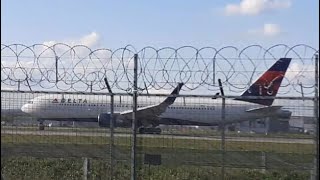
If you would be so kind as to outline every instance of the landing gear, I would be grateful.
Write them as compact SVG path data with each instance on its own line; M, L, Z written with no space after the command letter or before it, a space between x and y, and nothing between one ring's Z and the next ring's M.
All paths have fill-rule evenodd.
M161 129L160 128L152 127L147 128L145 127L140 127L138 131L139 131L139 134L161 134Z
M45 128L44 121L40 120L39 121L39 126L38 124L39 130L44 130Z

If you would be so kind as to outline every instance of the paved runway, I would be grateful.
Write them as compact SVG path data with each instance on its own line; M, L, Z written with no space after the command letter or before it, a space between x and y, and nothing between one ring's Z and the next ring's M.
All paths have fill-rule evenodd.
M59 136L75 136L98 137L110 137L110 133L96 132L85 132L81 131L77 132L53 131L52 130L48 131L44 130L45 131L33 130L5 130L1 129L1 134L24 135L33 135L52 136L54 135ZM282 138L275 138L253 137L226 137L226 141L245 142L251 142L270 143L274 143L307 144L314 144L314 140L312 139L304 139ZM202 140L208 140L217 141L221 139L218 137L199 137L183 135L163 135L143 134L138 134L138 137L149 138L158 138L179 139ZM128 134L120 133L116 133L114 137L129 137L132 135Z

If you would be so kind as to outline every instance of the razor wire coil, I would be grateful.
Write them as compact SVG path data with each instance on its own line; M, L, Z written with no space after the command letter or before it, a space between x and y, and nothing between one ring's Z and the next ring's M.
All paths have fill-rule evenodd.
M131 94L133 83L133 60L134 54L138 54L138 85L140 92L151 89L158 90L171 90L179 81L185 84L183 91L204 90L209 92L218 90L217 78L221 79L228 92L240 92L248 88L253 81L271 66L278 59L284 57L293 58L282 84L282 94L288 94L292 92L308 95L314 92L315 55L318 54L318 50L305 44L290 46L283 44L279 44L266 48L259 45L251 45L240 49L233 46L227 46L220 48L209 47L197 48L190 46L183 46L178 48L166 47L158 49L149 46L138 50L131 45L113 50L105 48L95 49L82 45L71 46L63 43L58 43L50 46L45 44L35 44L30 46L19 44L1 45L1 84L8 88L22 86L32 89L52 90L84 92L93 91L98 92L107 89L103 79L107 77L111 87Z

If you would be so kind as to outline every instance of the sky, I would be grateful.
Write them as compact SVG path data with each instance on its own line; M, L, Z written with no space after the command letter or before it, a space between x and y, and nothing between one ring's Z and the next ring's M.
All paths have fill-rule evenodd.
M15 0L1 0L1 43L5 44L18 43L30 45L38 43L59 42L64 42L87 45L93 47L100 46L113 49L119 48L130 44L139 49L146 46L152 46L157 48L166 47L194 46L199 48L208 46L219 47L231 45L241 47L253 44L259 44L267 47L276 44L282 43L290 45L294 45L302 43L307 44L318 49L319 45L319 0L313 0L204 0L200 1L192 0L185 1L179 0L166 0L156 1L142 0L138 1L126 0L119 1L99 0L80 0L76 1L54 0L31 0L27 1Z
M156 48L169 47L177 48L183 46L192 46L199 48L209 46L219 48L226 46L233 46L241 48L254 44L258 44L267 47L277 44L285 44L292 46L299 44L306 44L319 50L319 0L194 0L163 0L159 1L145 0L112 0L30 0L26 1L18 0L1 0L1 43L7 45L15 43L29 45L41 43L51 45L58 43L65 43L73 45L80 44L93 48L101 48L118 49L130 44L138 50L149 45ZM287 73L287 77L293 79L295 90L289 91L294 93L300 90L298 83L302 82L306 83L305 79L312 79L311 85L307 84L304 93L313 93L314 76L312 72L313 66L313 61L303 67L299 62L295 61L290 64L291 73ZM258 67L263 71L272 64L271 62L265 66ZM232 76L237 82L243 76ZM16 83L13 87L5 86L9 89L17 89ZM221 69L229 72L222 63ZM219 91L217 87L214 92L210 90L209 94ZM245 85L249 79L243 78ZM15 74L22 74L22 80L25 74L17 72ZM172 88L164 90L167 94ZM200 80L203 76L194 76ZM297 79L297 74L303 80ZM1 64L5 64L3 57ZM197 68L192 70L197 73ZM252 75L248 72L248 77Z

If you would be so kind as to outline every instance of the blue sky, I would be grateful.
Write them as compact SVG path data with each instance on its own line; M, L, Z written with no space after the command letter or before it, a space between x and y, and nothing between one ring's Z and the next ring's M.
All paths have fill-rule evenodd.
M283 43L290 45L303 43L319 48L319 0L304 1L300 0L209 0L196 1L168 0L155 1L145 0L136 1L80 0L76 1L54 0L31 0L27 1L15 0L1 0L1 44L21 43L29 45L51 41L58 42L65 42L86 43L90 40L92 46L101 46L113 49L131 44L138 48L146 46L154 46L158 48L167 46L176 47L187 45L198 47L210 46L219 47L230 45L241 47L252 44L260 44L267 47L274 44Z
M7 45L15 43L29 45L41 43L48 45L52 45L56 43L65 43L73 45L80 44L85 45L93 49L100 48L118 49L130 44L138 50L147 46L152 46L156 48L169 47L178 48L182 46L193 46L197 48L212 46L218 49L227 46L234 46L240 49L253 44L259 44L266 48L276 44L285 44L292 46L299 44L306 44L319 50L319 0L210 0L194 1L170 0L152 1L143 0L135 1L125 0L119 1L97 0L30 0L26 1L16 0L1 0L1 43ZM314 51L305 52L303 46L297 54L310 59L301 60L297 58L293 60L286 75L290 84L296 89L289 92L300 91L299 83L303 82L306 88L304 92L312 93L314 82L314 62L312 58ZM222 54L227 54L231 61L236 61L239 66L229 67L221 56L216 63L217 78L227 79L226 76L219 76L219 71L228 74L228 82L241 84L240 91L251 82L253 67L250 61L246 61L243 67L241 62L231 58L235 56L230 49ZM174 86L177 81L187 81L189 77L194 78L189 81L196 83L203 80L200 71L205 73L204 68L207 64L195 67L189 62L190 70L196 74L188 75L173 70L169 77L174 79L167 80L158 75L158 71L152 72L157 81L169 81ZM260 73L272 65L273 61L257 62L263 54L255 47L247 51L258 60L254 62L257 67L256 71ZM2 65L18 67L15 60L2 58ZM182 53L185 57L194 57L195 51L190 51L190 47ZM246 73L246 78L228 73L237 70L240 75ZM25 67L31 69L34 65L26 60ZM25 79L25 73L15 72L15 75L21 74L18 78ZM49 61L54 68L54 61L41 59L42 64ZM291 51L290 57L298 57ZM160 73L162 67L157 67ZM169 65L163 68L168 70ZM281 46L279 52L282 56ZM92 61L87 64L93 65ZM98 68L103 66L97 64ZM64 60L69 60L66 56ZM254 74L254 79L258 74ZM198 63L202 61L193 61Z

